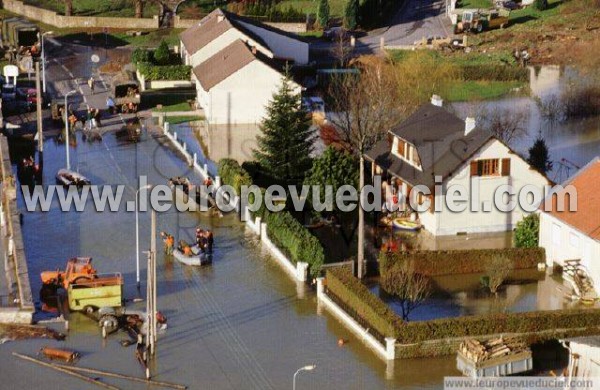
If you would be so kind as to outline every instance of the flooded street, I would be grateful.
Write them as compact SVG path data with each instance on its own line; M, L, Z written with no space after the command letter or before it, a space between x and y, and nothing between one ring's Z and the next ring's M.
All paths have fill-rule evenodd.
M175 237L190 240L194 227L200 225L213 229L216 240L213 266L201 268L186 267L158 253L158 308L168 317L168 329L159 336L156 365L153 369L156 379L187 384L190 388L239 389L290 389L293 372L307 364L317 364L317 369L298 377L298 388L320 388L369 389L409 387L418 388L441 388L443 375L456 375L453 357L393 362L387 365L327 313L317 307L315 294L307 286L295 284L275 262L270 260L236 216L213 218L197 214L172 212L158 214L158 229L171 232ZM32 287L36 297L41 283L38 276L41 271L64 268L66 260L73 256L92 256L98 272L121 272L125 280L125 298L136 298L135 273L135 215L131 212L94 212L90 206L83 212L60 212L56 200L50 212L24 213L23 229ZM0 347L0 374L7 383L34 388L58 388L65 385L85 388L82 383L10 357L11 351L33 354L43 345L55 345L80 351L82 355L80 365L140 376L144 373L135 359L133 347L123 348L119 343L126 335L117 333L103 341L94 322L81 315L73 315L69 334L65 343L43 340L13 342ZM161 145L163 138L148 133L139 144L118 143L113 134L106 134L102 143L84 143L78 133L78 146L71 149L71 165L88 176L94 184L126 184L124 200L133 200L139 175L147 175L149 183L161 184L173 175L191 175L193 179L200 180L173 151ZM54 184L54 173L64 165L64 144L46 140L44 184ZM141 251L149 246L149 213L140 213ZM141 268L142 284L141 291L145 292L146 257L142 254ZM336 344L340 337L350 342L341 348ZM142 310L143 303L127 307Z

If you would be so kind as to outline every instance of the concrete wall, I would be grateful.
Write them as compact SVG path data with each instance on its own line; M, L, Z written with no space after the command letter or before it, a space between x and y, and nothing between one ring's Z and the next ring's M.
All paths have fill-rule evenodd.
M495 139L485 145L453 175L452 179L444 183L443 187L444 194L450 185L456 185L467 189L468 199L466 210L461 212L453 212L448 209L444 200L441 201L441 212L436 212L437 220L437 227L425 225L426 229L434 234L441 235L455 234L459 232L474 233L480 233L512 230L521 219L529 213L521 208L518 201L518 194L525 185L534 185L538 190L543 199L545 186L549 184L547 179L536 171L531 169L528 163L520 157L512 152L503 144ZM470 177L470 161L481 159L493 159L510 158L510 176ZM511 197L517 204L512 212L502 212L494 207L494 194L497 188L502 185L511 185L517 195ZM470 211L470 201L473 197L472 186L478 186L479 190L478 211ZM491 211L485 212L483 206L484 202L490 202ZM505 199L504 203L509 200Z
M24 17L61 28L73 27L77 28L94 27L141 29L155 29L159 27L158 15L151 18L132 18L110 17L67 16L60 15L55 12L32 6L23 4L23 2L15 0L3 0L3 8L10 12L24 16Z
M259 60L255 60L215 86L209 91L204 91L197 81L198 101L205 112L209 124L238 124L259 123L266 113L266 106L281 85L282 75ZM300 93L300 86L296 86L294 93Z
M585 268L592 279L596 288L600 285L600 242L594 239L547 213L541 211L540 216L540 222L539 245L546 249L546 265L551 266L555 263L562 266L565 260L572 260L581 259L581 265Z
M18 301L18 308L0 308L0 322L8 322L31 323L34 309L31 289L20 223L20 214L17 207L15 180L12 171L7 140L5 136L0 136L0 151L2 188L0 210L0 223L2 232L5 236L4 239L8 241L8 245L2 248L6 259L5 272L10 287L16 290L16 294Z

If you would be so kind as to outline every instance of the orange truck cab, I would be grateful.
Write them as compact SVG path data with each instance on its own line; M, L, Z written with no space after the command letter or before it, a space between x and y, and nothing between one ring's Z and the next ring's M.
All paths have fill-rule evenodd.
M85 281L92 281L96 276L97 272L93 267L91 263L92 259L91 257L76 257L68 260L65 271L55 270L57 271L45 271L41 273L41 278L44 285L52 285L61 287L68 289L69 284Z

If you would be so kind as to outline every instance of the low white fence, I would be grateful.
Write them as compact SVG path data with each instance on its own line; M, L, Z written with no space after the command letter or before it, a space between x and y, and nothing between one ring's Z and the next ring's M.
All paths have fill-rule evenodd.
M260 217L253 218L248 209L240 210L240 206L239 197L235 196L228 199L229 205L234 207L240 214L244 213L246 226L254 233L259 236L262 243L268 249L272 256L293 279L302 282L306 282L308 275L308 263L302 262L295 264L269 239L267 232L267 224L261 221ZM169 123L165 122L163 126L163 131L166 137L185 158L188 164L192 167L204 178L212 177L216 191L221 185L221 179L219 176L211 177L209 172L207 164L202 165L198 164L196 154L189 151L186 143L178 139L176 132L171 132Z

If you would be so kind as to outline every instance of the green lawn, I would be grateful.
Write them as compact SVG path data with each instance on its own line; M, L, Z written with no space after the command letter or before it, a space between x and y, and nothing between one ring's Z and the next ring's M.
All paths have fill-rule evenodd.
M201 116L197 116L192 115L188 116L180 116L166 117L164 121L168 122L173 125L187 122L198 121L204 120L205 118Z
M527 93L527 83L516 81L456 81L445 88L445 91L441 94L444 99L451 102L464 101L473 101L499 98L509 93L515 89L520 88L520 93Z
M492 1L488 0L462 0L460 3L460 8L470 9L477 8L482 8L486 9L492 7L493 7Z
M152 111L157 112L167 112L188 111L192 111L190 105L187 101L185 102L181 102L169 105L165 105L161 108L153 108Z
M279 2L277 6L278 8L283 10L291 7L299 11L306 13L316 14L318 5L318 0L284 0ZM343 17L345 5L347 0L329 0L330 12L330 17Z

